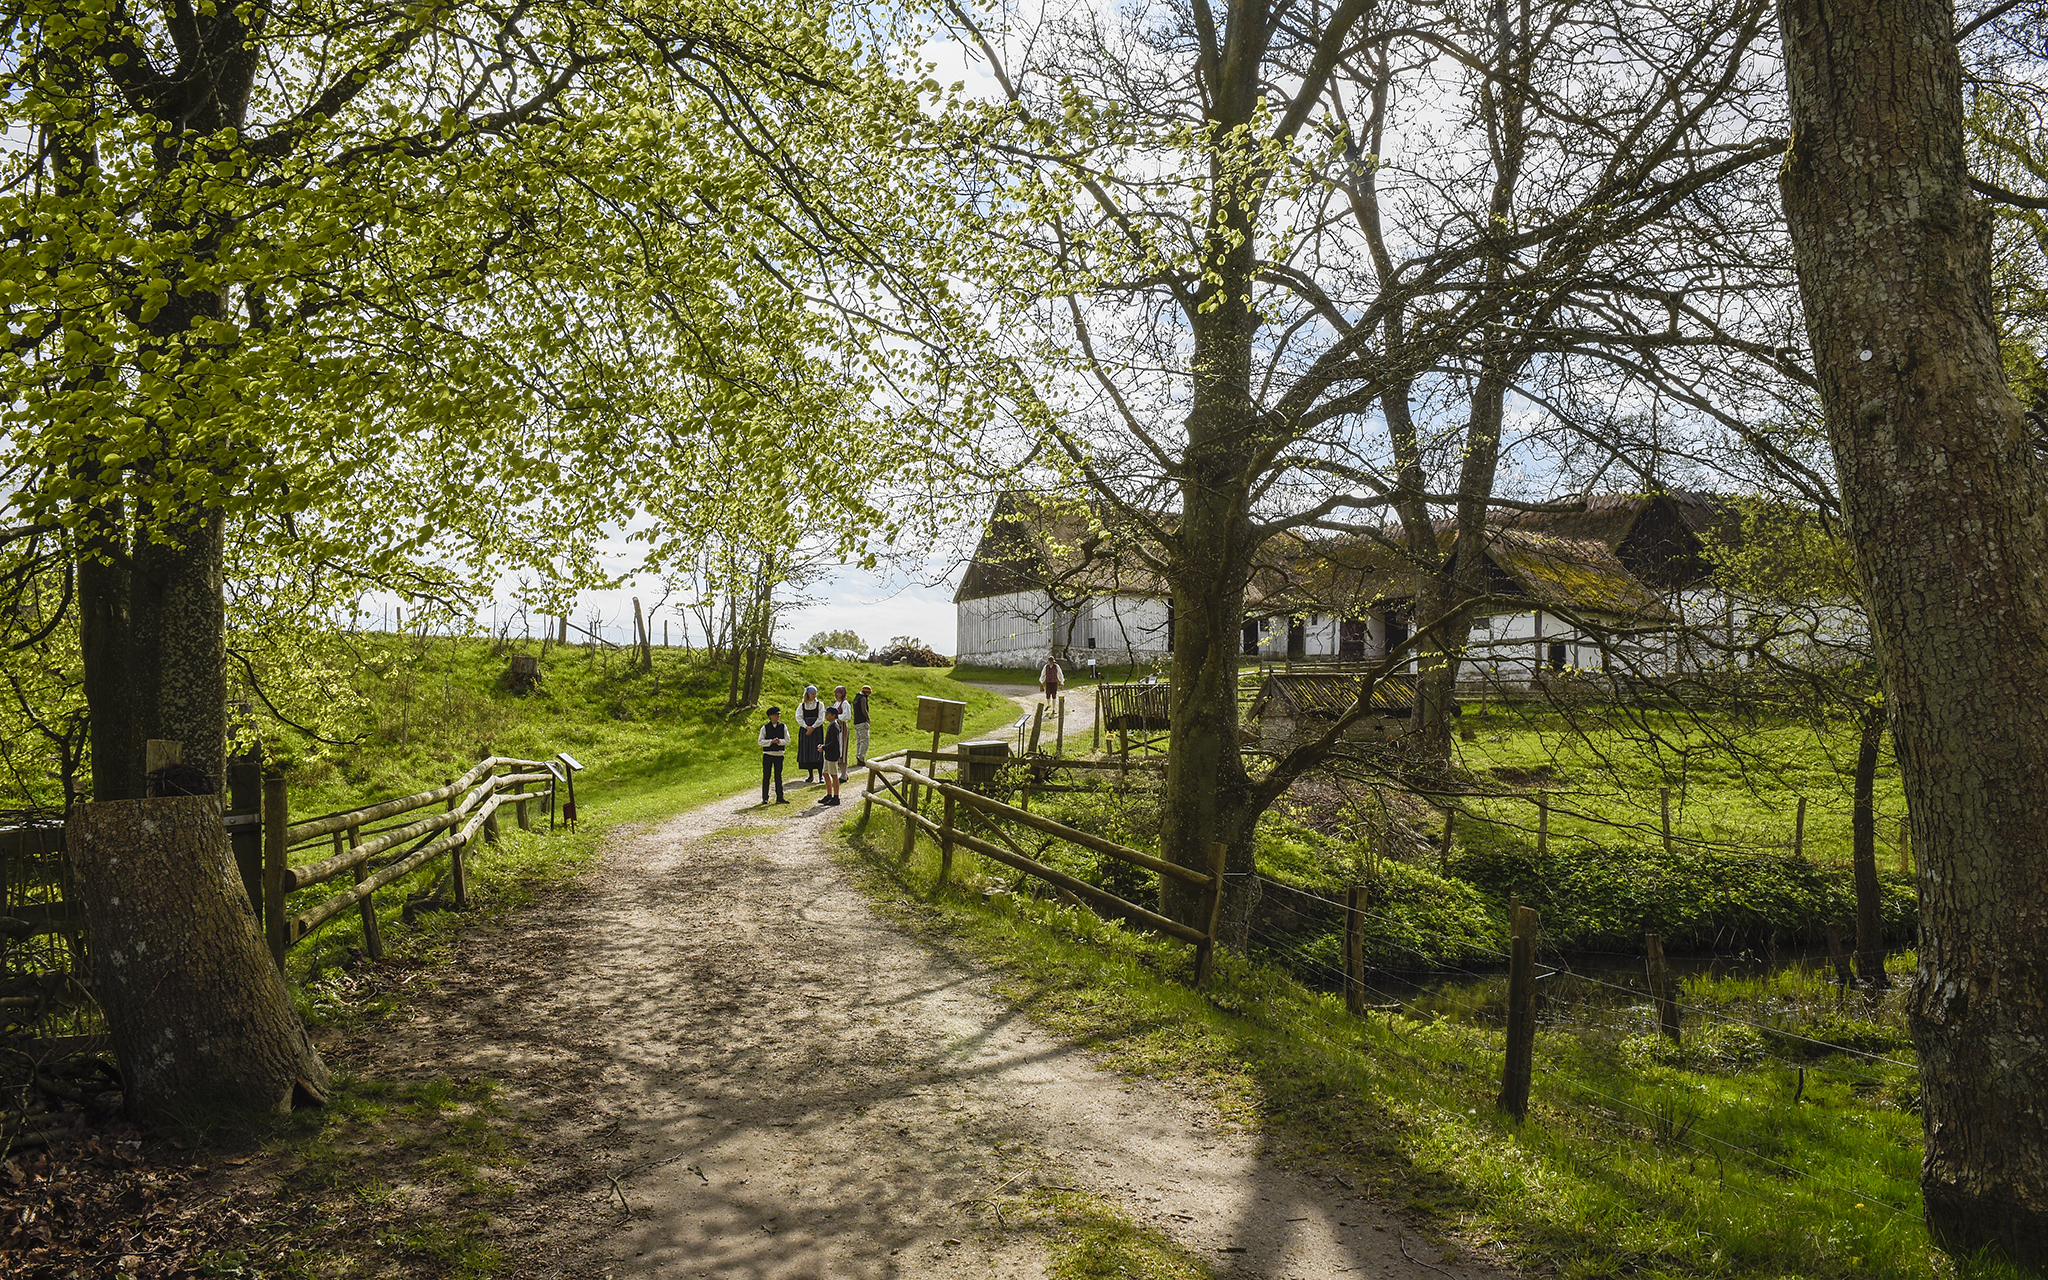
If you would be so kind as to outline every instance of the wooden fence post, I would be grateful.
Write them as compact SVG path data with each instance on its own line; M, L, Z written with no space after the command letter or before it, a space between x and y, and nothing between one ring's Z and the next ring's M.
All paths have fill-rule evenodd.
M491 809L485 817L482 832L486 842L494 845L499 842L500 834L495 809ZM491 759L494 752L487 748L482 750L479 758L480 762ZM486 772L483 781L489 782L495 773L495 766ZM484 803L489 805L489 796Z
M1549 834L1549 809L1547 792L1539 792L1537 801L1538 807L1537 852L1539 864L1546 858Z
M263 868L262 791L261 754L259 746L243 757L230 759L226 768L230 811L239 815L254 815L255 824L232 826L229 832L230 843L250 906L260 924L264 918L265 901Z
M1653 1002L1658 1014L1660 1032L1675 1045L1681 1042L1679 1010L1659 935L1651 933L1646 935L1646 960Z
M284 873L287 863L288 794L286 781L282 775L273 773L263 778L262 828L264 847L263 885L265 934L274 961L282 972L289 942L288 925L284 915Z
M562 812L563 822L570 830L574 831L577 816L574 780L575 769L564 760L563 767L567 793Z
M516 819L519 829L529 833L532 829L530 821L526 793L527 783L521 781L513 785L513 794L519 798L515 801Z
M1353 1016L1365 1013L1362 953L1362 908L1365 889L1357 885L1346 890L1346 903L1344 949L1345 988L1347 1009Z
M1206 915L1205 940L1197 944L1195 976L1194 981L1196 986L1204 985L1211 972L1224 883L1228 846L1222 842L1212 842L1210 850L1210 870L1211 880Z
M867 769L864 788L864 797L859 826L863 830L871 818L878 766L871 762Z
M1026 755L1036 755L1040 750L1043 723L1046 708L1044 703L1039 703L1034 709L1033 718Z
M1094 693L1094 719L1092 745L1092 754L1100 755L1102 747L1102 688L1098 680Z
M1839 926L1825 926L1824 933L1831 961L1836 972L1836 979L1839 986L1847 987L1854 981L1848 954L1844 945L1844 930Z
M1801 796L1798 800L1795 819L1795 829L1793 845L1793 854L1795 858L1804 858L1804 831L1807 809L1807 797Z
M1496 1105L1518 1121L1525 1119L1533 1070L1533 1042L1535 1030L1534 999L1533 948L1538 921L1535 909L1517 905L1513 911L1505 1062L1502 1087Z
M943 796L943 819L941 837L941 865L938 882L939 889L948 886L953 852L953 839L955 816L955 798L950 794Z
M372 960L381 960L384 955L380 929L372 893L364 896L359 905L366 955ZM352 850L360 845L360 828L352 826L347 832L348 845ZM355 866L354 877L356 884L361 885L369 875L366 865L360 862Z
M914 815L918 810L914 784L905 781L905 811L902 816L904 827L903 844L898 861L907 864L914 852L914 845L917 827Z
M1670 787L1661 788L1660 800L1663 851L1668 855L1672 852L1672 838L1670 804Z
M456 910L466 910L468 906L466 887L465 855L468 849L470 841L462 841L454 849L451 856L451 873L454 904Z

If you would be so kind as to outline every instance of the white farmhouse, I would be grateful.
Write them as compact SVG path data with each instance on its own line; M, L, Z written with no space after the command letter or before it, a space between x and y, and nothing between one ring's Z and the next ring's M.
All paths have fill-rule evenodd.
M1579 511L1507 513L1489 528L1484 575L1494 593L1523 603L1477 619L1460 680L1509 685L1536 683L1562 671L1606 669L1615 657L1630 671L1652 673L1698 669L1718 659L1692 650L1699 628L1727 627L1731 643L1742 623L1739 604L1710 587L1705 539L1740 537L1740 517L1731 503L1710 494L1592 494ZM982 665L1035 668L1050 652L1070 664L1095 656L1107 665L1162 660L1173 652L1174 610L1163 581L1132 548L1109 549L1081 507L1044 497L1006 492L999 501L956 593L958 661ZM1409 640L1416 577L1394 528L1384 539L1331 538L1272 546L1247 591L1242 653L1260 659L1309 663L1380 661ZM1447 547L1453 535L1447 526L1437 534Z

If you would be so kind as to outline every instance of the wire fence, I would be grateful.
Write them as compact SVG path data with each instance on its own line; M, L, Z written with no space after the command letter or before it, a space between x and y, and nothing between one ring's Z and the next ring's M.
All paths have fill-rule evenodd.
M1759 1022L1701 1004L1684 1002L1673 996L1672 1001L1683 1013L1746 1027L1774 1036L1806 1043L1831 1053L1840 1053L1910 1071L1918 1071L1915 1063L1802 1034L1782 1026ZM1427 935L1461 947L1472 947L1470 940L1449 935L1362 907L1356 908L1361 916ZM1648 992L1572 970L1561 962L1547 977L1565 973L1577 981L1647 999ZM1381 937L1380 941L1412 953L1428 962L1425 967L1476 979L1489 977L1457 965L1447 965L1419 949ZM1342 901L1260 875L1262 886L1283 889L1342 911L1352 909ZM1476 948L1506 961L1508 954L1493 947ZM1778 1058L1788 1066L1811 1067L1804 1063Z
M1442 993L1404 992L1387 971L1348 973L1330 958L1328 940L1310 945L1301 936L1255 920L1247 923L1255 946L1315 987L1342 991L1351 983L1370 1000L1368 1011L1394 1015L1358 1021L1356 1041L1310 1019L1288 1018L1280 1029L1296 1044L1342 1073L1369 1074L1367 1055L1396 1058L1425 1075L1442 1072L1448 1059L1462 1072L1498 1070L1503 1063L1470 1036L1430 1036L1425 1029L1447 1015L1470 1024L1472 1009L1446 1008ZM1797 1162L1780 1131L1758 1132L1758 1118L1725 1102L1681 1113L1685 1098L1675 1094L1668 1106L1625 1095L1629 1086L1589 1078L1570 1064L1592 1065L1584 1047L1564 1058L1538 1056L1534 1072L1562 1089L1607 1109L1616 1122L1642 1128L1657 1146L1798 1181L1829 1197L1845 1196L1893 1215L1917 1213L1917 1206L1858 1187L1859 1170L1897 1185L1901 1174L1865 1153L1821 1172ZM1852 1089L1896 1088L1918 1074L1916 1062L1811 1033L1812 1028L1767 1020L1695 999L1680 999L1674 989L1668 997L1681 1018L1755 1033L1705 1052L1737 1067L1774 1067L1797 1073L1801 1095L1808 1075L1848 1083ZM1430 975L1484 984L1503 983L1504 974L1469 967L1473 957L1506 966L1510 955L1487 940L1451 933L1368 904L1353 905L1332 896L1257 873L1230 873L1230 879L1257 878L1261 892L1290 895L1304 907L1311 928L1324 929L1350 911L1375 924L1374 947L1409 955ZM1543 1026L1552 1034L1608 1037L1657 1036L1662 1030L1648 976L1641 986L1575 969L1565 956L1546 955L1536 979L1586 996L1548 995ZM1870 1067L1905 1073L1906 1081L1872 1079ZM1778 1051L1792 1046L1812 1050L1816 1060L1799 1060ZM1644 961L1638 953L1577 952L1581 955ZM1626 1006L1597 1003L1610 996L1627 997Z
M1672 1134L1671 1118L1597 1086L1551 1063L1537 1062L1536 1072L1601 1100L1623 1112L1639 1117L1653 1131L1664 1128L1659 1140L1671 1146L1711 1159L1730 1154L1808 1182L1814 1186L1901 1214L1911 1209L1869 1192L1841 1184L1764 1153L1757 1148L1704 1133ZM1351 976L1306 951L1286 937L1252 925L1251 932L1265 942L1270 950L1286 954L1290 963L1309 971L1325 974L1342 984ZM1393 1008L1423 1021L1435 1017L1437 1012L1375 985L1368 974L1358 978L1362 990L1380 998L1382 1008ZM1329 1051L1355 1059L1361 1047L1340 1045L1311 1029L1296 1027L1291 1029L1298 1038L1312 1041ZM1763 1135L1741 1128L1737 1133L1755 1143L1764 1142ZM1410 1056L1409 1064L1427 1070L1433 1065ZM1710 1144L1713 1149L1701 1147L1689 1138Z

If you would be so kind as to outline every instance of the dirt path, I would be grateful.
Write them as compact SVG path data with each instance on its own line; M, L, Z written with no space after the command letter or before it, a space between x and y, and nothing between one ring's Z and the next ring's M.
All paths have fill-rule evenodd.
M528 1135L519 1191L494 1217L494 1233L520 1276L866 1277L1045 1274L1046 1241L997 1217L995 1203L1043 1185L1092 1191L1165 1231L1230 1276L1482 1276L1481 1271L1437 1265L1438 1251L1334 1181L1283 1170L1262 1159L1258 1137L1224 1132L1197 1098L1098 1072L1085 1051L1052 1039L991 993L987 974L917 944L872 911L830 858L839 816L801 788L790 806L755 809L751 795L704 806L614 845L585 886L461 943L452 973L401 1024L376 1033L380 1072L492 1076Z

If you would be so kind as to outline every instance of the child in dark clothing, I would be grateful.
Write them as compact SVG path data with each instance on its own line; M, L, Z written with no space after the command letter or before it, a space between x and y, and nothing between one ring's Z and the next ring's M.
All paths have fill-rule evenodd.
M766 713L766 721L761 727L757 740L763 754L762 783L762 804L768 804L770 784L772 778L775 803L787 803L783 793L782 770L789 729L781 722L779 707L771 706Z
M824 769L823 774L828 793L819 802L826 805L837 805L841 803L839 796L841 782L840 769L844 754L844 734L839 721L838 707L828 705L825 709L825 730L822 745Z

